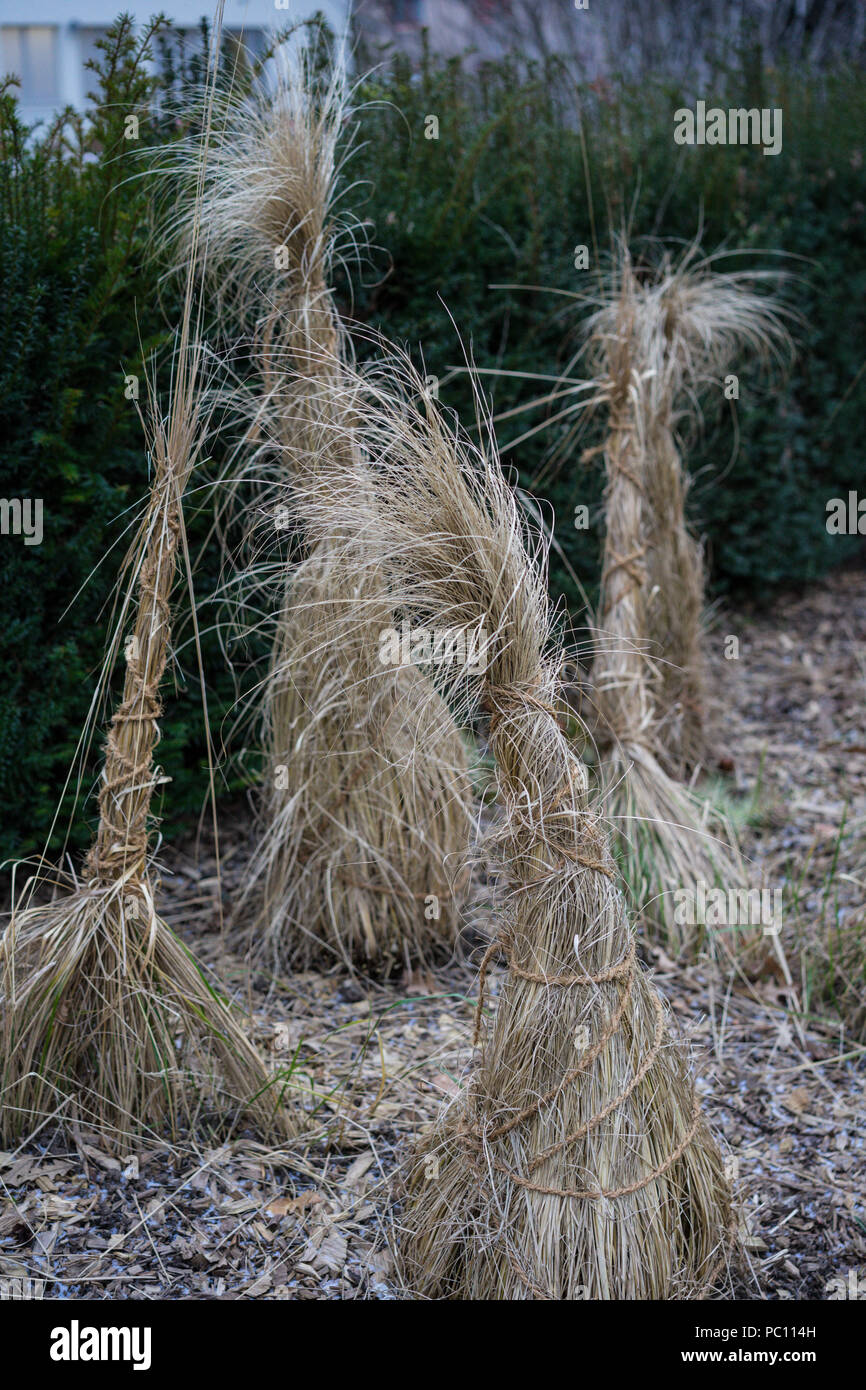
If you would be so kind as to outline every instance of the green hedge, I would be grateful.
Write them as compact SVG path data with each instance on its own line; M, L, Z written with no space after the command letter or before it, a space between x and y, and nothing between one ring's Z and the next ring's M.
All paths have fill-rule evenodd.
M128 543L129 524L147 490L147 463L137 407L125 394L125 374L137 374L144 406L144 373L163 357L176 315L152 254L151 224L141 153L163 142L175 127L154 108L155 87L144 66L156 36L152 27L136 34L128 18L118 23L101 46L88 121L65 112L51 128L30 132L21 124L9 85L0 99L0 285L0 426L3 497L43 500L43 544L26 546L21 535L0 536L0 665L5 675L0 697L0 860L37 852L46 842L89 710L110 629L116 580ZM194 657L186 648L175 665L176 690L169 692L159 757L173 778L166 801L176 819L198 814L204 798L206 757L199 681ZM94 742L64 797L50 845L55 851L64 843L75 801L75 779L89 791L98 772L106 710L101 710ZM217 676L216 710L228 705L233 690L212 637L207 667ZM193 550L203 541L211 516L204 501L188 523ZM72 822L71 846L80 846L87 838L93 799ZM125 117L140 114L139 140L125 140ZM205 593L217 583L215 558L199 578ZM179 584L179 626L188 637L189 618Z
M370 249L360 265L350 264L339 283L344 310L423 351L427 370L443 379L462 356L449 311L478 364L519 374L486 379L498 412L528 401L536 388L522 374L562 372L578 340L580 309L551 290L583 291L589 283L572 267L575 244L606 250L612 233L630 216L632 237L692 237L702 216L705 244L742 247L790 253L793 302L805 319L797 365L782 388L762 390L746 366L741 374L740 447L733 464L731 417L710 415L694 453L693 516L708 537L715 587L768 596L777 586L809 580L852 553L858 542L826 535L823 505L863 478L858 425L866 406L866 374L858 376L864 331L866 169L858 142L866 126L859 73L767 72L755 51L746 51L699 94L720 105L782 105L784 152L772 159L753 149L681 149L672 143L673 111L695 98L661 81L575 83L555 60L536 68L508 59L469 73L460 62L423 61L420 72L395 59L362 85L361 146L349 166L351 209L370 224ZM0 858L32 852L44 843L87 711L104 648L125 524L147 487L140 423L123 393L123 376L167 344L173 304L153 256L145 184L134 156L174 134L166 93L155 93L141 61L149 39L123 22L103 52L90 123L67 117L52 131L26 135L7 89L0 112L0 279L2 496L44 499L44 543L26 548L20 536L0 536ZM201 705L195 662L183 646L167 702L160 759L173 778L165 799L167 826L189 822L202 808L206 785ZM553 581L579 618L579 596L569 566L591 593L597 578L601 531L579 532L570 523L576 503L600 501L601 478L571 457L538 486L557 518ZM235 690L213 632L204 639L214 737L231 721ZM506 457L529 483L564 427L551 425ZM210 504L205 492L189 522L194 553L208 536ZM466 377L443 383L442 398L472 418ZM197 80L196 61L181 61L169 76L175 99ZM197 577L197 591L207 595L217 582L218 560L210 547ZM141 137L133 151L123 139L123 115L141 112ZM544 416L539 412L502 423L503 440ZM98 772L98 739L81 775L85 790ZM72 809L69 793L52 844L59 846ZM428 115L439 118L439 140L423 138ZM180 632L188 638L190 619L178 590ZM206 630L219 614L201 615Z
M367 189L363 215L371 220L372 263L349 277L356 315L423 348L428 370L441 378L462 356L447 309L479 366L521 373L560 374L578 343L582 306L549 291L583 294L591 289L591 273L574 270L574 246L587 244L594 267L604 262L614 234L627 224L633 246L652 255L652 239L691 240L700 226L706 251L725 246L753 253L742 263L785 270L792 277L785 294L802 319L797 363L785 382L764 382L747 361L740 372L739 449L731 415L709 411L689 457L696 479L691 499L693 522L707 537L715 591L746 589L759 598L782 586L809 581L858 550L858 540L827 536L824 503L864 477L858 425L866 404L862 348L866 335L866 160L866 97L860 72L767 71L754 48L744 48L731 65L718 68L697 94L649 77L637 87L615 81L576 82L555 59L538 67L509 61L483 66L477 75L426 57L418 73L398 58L364 90L377 103L362 121L365 144L352 167ZM718 106L780 106L784 112L782 153L773 158L752 147L678 147L673 140L673 112L697 97ZM602 479L577 463L578 448L538 490L555 508L557 540L568 562L591 592L598 568L600 531L574 532L574 505L598 502ZM526 484L535 479L566 427L552 424L508 455ZM538 388L526 379L486 377L497 413L529 400ZM565 563L554 560L553 582L574 604L579 596ZM441 395L469 418L469 390L457 379ZM504 440L543 418L542 411L502 424ZM439 140L424 138L427 116L439 116Z

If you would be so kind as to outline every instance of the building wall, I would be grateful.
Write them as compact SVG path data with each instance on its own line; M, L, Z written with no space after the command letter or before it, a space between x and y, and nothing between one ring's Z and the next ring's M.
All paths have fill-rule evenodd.
M133 13L139 23L145 23L157 10L165 13L179 29L196 30L203 15L211 19L215 10L214 0L99 0L2 0L0 7L0 73L15 72L23 82L18 94L24 118L29 122L49 118L66 104L81 108L92 85L92 73L85 69L85 60L96 52L94 46L122 9ZM254 49L269 32L322 11L337 34L346 32L350 0L225 0L224 27L227 32L246 36Z
M838 54L849 61L866 50L866 0L355 0L353 25L357 34L373 46L390 44L416 58L421 52L421 28L427 29L427 42L436 53L449 56L473 50L470 64L511 50L528 58L559 54L593 77L604 72L661 70L694 75L703 55L723 49L726 42L741 40L745 24L751 41L759 40L765 59L775 62L782 55L800 56L829 65Z
M480 55L491 56L502 51L501 21L511 7L502 0L355 0L353 15L356 32L374 45L393 45L415 57L420 53L422 28L426 30L429 43L437 53L450 56L463 53L470 48L478 49Z
M426 31L427 42L437 54L449 57L470 52L469 66L512 50L529 57L550 53L577 53L594 65L602 57L600 37L603 15L590 17L587 8L577 12L573 0L354 0L353 23L356 34L374 46L390 44L416 58L421 52L422 30ZM603 0L592 0L597 8Z

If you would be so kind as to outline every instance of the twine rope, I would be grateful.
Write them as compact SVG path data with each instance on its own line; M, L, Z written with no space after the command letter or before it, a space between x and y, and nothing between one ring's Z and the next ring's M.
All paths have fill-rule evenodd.
M624 436L636 434L634 425L620 421L612 426L610 440L603 446L608 472L608 492L619 475L626 480L646 500L646 489L643 482L625 460L624 455L628 446ZM621 569L625 571L631 581L631 588L640 590L645 585L646 575L641 563L648 549L648 542L639 543L631 553L625 555L617 553L612 547L608 533L606 544L606 555L601 582L603 590L614 572Z
M635 472L623 460L621 451L613 452L608 450L608 455L611 471L626 478L639 493L646 497L646 490L644 484ZM636 433L632 430L627 431L620 429L618 433ZM602 446L602 451L607 450L607 446Z
M709 1271L703 1278L702 1287L696 1295L696 1301L702 1301L707 1298L736 1243L736 1210L732 1204L731 1214L719 1255L713 1263ZM521 1268L514 1251L509 1248L507 1255L510 1265L526 1288L530 1290L535 1297L543 1301L558 1301L554 1293L543 1287Z
M550 717L561 731L563 712L551 703L539 697L535 692L543 687L541 681L536 681L532 687L507 687L487 684L480 706L489 713L489 728L492 735L501 719L507 716L509 705L512 709L528 705ZM582 853L580 849L558 844L557 850L575 863L603 874L613 883L616 879L615 872L598 853L590 857ZM560 803L567 798L574 796L574 789L570 783L554 799L550 811L545 813L549 820L558 817L573 821L574 815L571 808L560 809Z
M127 659L123 698L112 717L106 740L102 785L98 796L99 829L86 863L98 882L110 882L132 870L142 870L148 853L150 800L160 775L153 763L153 752L160 740L159 719L163 710L158 690L166 666L170 617L169 595L174 571L174 558L182 529L178 504L173 499L164 510L165 543L149 541L138 577L139 599L134 641L145 649L134 646ZM124 730L134 726L131 751ZM156 519L166 502L161 497L153 514Z
M542 1106L554 1101L583 1072L601 1055L614 1035L618 1032L633 989L634 977L634 945L617 970L616 978L625 977L625 987L621 994L617 1007L594 1045L583 1054L576 1066L568 1070L557 1084L509 1119L495 1128L477 1132L479 1138L494 1139L502 1137L539 1112ZM570 984L587 986L601 982L595 976L574 977Z
M541 1108L553 1102L599 1058L619 1032L634 989L637 967L635 939L620 960L595 973L569 971L552 974L526 968L516 960L512 941L504 933L492 941L484 953L479 972L479 993L476 1007L473 1047L479 1042L489 968L495 952L504 953L508 969L515 977L546 988L594 988L604 984L615 984L620 992L617 1004L597 1039L555 1085L508 1119L492 1127L465 1122L458 1131L472 1169L483 1179L482 1153L486 1144L501 1138L540 1113ZM533 1176L544 1163L582 1139L625 1103L651 1070L664 1044L665 1022L661 997L653 995L655 1017L653 1041L627 1084L597 1112L564 1138L546 1147L531 1160L527 1175L519 1173L489 1153L485 1155L486 1164L526 1190L567 1200L614 1200L634 1194L662 1177L682 1157L697 1133L702 1117L696 1094L689 1125L675 1147L645 1175L617 1188L567 1188L539 1183ZM511 706L528 705L543 711L559 723L559 711L536 693L541 687L540 679L530 688L487 687L484 708L492 706L491 731ZM604 857L604 846L593 823L589 833L596 853L588 856L568 846L555 846L564 856L612 879L614 875ZM551 814L571 817L571 808L557 809L573 790L570 784L555 798ZM626 557L614 557L613 563L627 569L643 552ZM518 1268L517 1272L532 1291L539 1292Z
M564 988L595 985L625 980L616 1009L593 1046L583 1053L577 1065L567 1071L557 1084L509 1119L492 1128L469 1124L459 1134L467 1148L479 1151L485 1143L502 1137L540 1112L543 1106L553 1101L599 1057L619 1030L633 989L636 968L636 946L633 940L623 959L597 974L563 974L551 976L525 970L515 963L506 941L498 938L487 947L481 969L485 973L495 950L505 951L508 969L529 982ZM641 1190L665 1174L690 1146L701 1121L700 1105L695 1095L690 1125L680 1141L664 1160L639 1179L615 1189L565 1188L538 1183L491 1156L487 1159L495 1170L526 1190L570 1200L594 1200L622 1198ZM655 1028L653 1041L628 1084L601 1109L563 1139L547 1147L534 1157L529 1166L529 1174L534 1173L548 1160L583 1138L625 1102L644 1079L659 1055L664 1039L664 1012L660 996L654 995ZM480 990L473 1046L477 1044L483 995Z
M624 1090L581 1126L563 1139L549 1146L533 1159L529 1166L529 1172L533 1172L547 1160L579 1140L595 1128L628 1098L648 1073L660 1050L664 1036L664 1013L660 997L655 993L653 1001L656 1018L654 1039L641 1064Z
M548 714L561 729L562 712L553 705L539 697L535 692L543 687L541 681L536 681L532 687L498 686L487 682L481 701L481 706L489 715L489 725L491 735L500 721L509 712L507 707L518 708L528 705L540 712Z
M605 565L602 577L602 584L607 583L613 573L620 569L624 570L632 582L632 587L640 589L643 585L645 578L645 573L637 564L646 554L648 547L646 543L642 543L628 555L620 555L611 549L609 559Z
M631 1183L614 1189L573 1189L541 1184L523 1176L496 1159L491 1159L492 1166L501 1174L525 1189L541 1195L558 1197L569 1200L612 1200L631 1195L642 1190L661 1177L682 1157L694 1138L702 1118L699 1103L695 1097L690 1125L677 1146L665 1159L647 1174Z

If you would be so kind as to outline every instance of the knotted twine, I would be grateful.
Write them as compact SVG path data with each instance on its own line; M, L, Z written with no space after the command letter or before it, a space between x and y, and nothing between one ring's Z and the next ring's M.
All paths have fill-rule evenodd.
M144 877L148 855L150 809L153 791L160 779L160 770L154 766L153 754L160 737L158 721L162 711L159 688L166 666L170 636L170 597L181 530L179 504L170 474L153 492L146 529L147 540L138 578L139 603L134 630L128 650L122 700L112 717L106 743L104 768L98 800L99 824L96 838L87 858L87 868L96 881L105 887L125 878L134 881Z
M524 968L516 959L511 938L503 931L488 947L481 962L473 1047L479 1042L489 965L496 952L503 952L510 973L531 983L558 989L592 988L615 982L620 990L618 1004L595 1042L553 1087L506 1120L494 1126L465 1122L458 1132L472 1167L481 1179L486 1164L526 1190L568 1200L614 1200L638 1192L665 1174L681 1157L695 1137L702 1117L696 1096L688 1129L661 1162L639 1179L615 1189L566 1188L539 1183L531 1176L549 1159L578 1142L624 1104L651 1069L665 1040L665 1017L660 995L653 993L655 1024L653 1041L628 1083L602 1108L571 1133L534 1156L525 1175L487 1154L483 1165L478 1161L484 1145L505 1135L532 1118L561 1095L602 1055L620 1029L632 994L637 965L634 939L620 959L599 972L570 971L552 975ZM490 712L491 735L510 709L527 708L542 712L559 724L561 712L538 695L543 683L540 677L531 688L486 687L481 706ZM582 816L583 829L576 845L555 844L550 847L589 871L616 880L606 843L594 820L587 813ZM559 802L575 797L571 784L555 798L545 822L560 813L573 822L574 810L558 811ZM523 887L535 887L544 880L537 879Z

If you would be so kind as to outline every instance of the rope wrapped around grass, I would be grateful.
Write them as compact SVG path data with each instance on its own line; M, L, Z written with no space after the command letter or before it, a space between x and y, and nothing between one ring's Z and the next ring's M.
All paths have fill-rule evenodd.
M553 1199L579 1209L582 1204L621 1203L672 1177L692 1146L705 1147L708 1137L696 1096L679 1112L656 1159L626 1180L608 1184L557 1180L552 1176L587 1171L586 1159L570 1157L578 1145L585 1145L642 1090L669 1085L665 1008L657 991L646 991L646 979L637 963L635 939L626 930L617 938L620 948L613 959L584 969L566 968L557 951L555 969L546 948L540 953L517 928L517 922L508 919L486 951L480 967L474 1045L480 1040L487 974L493 957L500 951L507 961L507 992L517 982L544 996L574 994L584 1002L568 1005L561 998L546 1007L582 1018L593 996L606 986L610 1000L591 1044L580 1048L577 1060L510 1114L482 1081L483 1071L472 1083L454 1133L456 1147L478 1184L494 1184L497 1207L502 1200L501 1182L520 1190L535 1200ZM500 847L523 903L527 893L543 893L563 874L578 872L586 879L585 895L593 895L592 881L600 882L603 902L617 878L603 829L590 812L580 783L567 763L572 756L561 735L555 741L567 762L564 784L550 796L550 812L534 806L535 816L509 814ZM556 704L540 695L542 678L529 690L487 689L482 703L490 712L491 745L499 765L531 774L534 743L521 745L522 713L560 725ZM609 1054L624 1028L634 1027L635 1009L648 1012L642 1052L628 1070L610 1062ZM511 1250L506 1266L533 1297L548 1299L564 1295L550 1288L542 1269L525 1269L525 1250ZM595 1068L610 1071L612 1094L587 1109L580 1089L591 1083ZM719 1246L708 1256L692 1295L700 1294L719 1273L728 1242L720 1235ZM505 1159L510 1147L522 1154L521 1164ZM595 944L590 929L584 949L591 955ZM550 745L536 729L537 746ZM577 1122L565 1123L564 1116L579 1116ZM509 1008L508 992L499 1008ZM555 1128L567 1131L552 1138Z
M161 418L152 399L148 426L154 477L144 518L129 559L138 602L121 698L110 723L99 800L99 825L85 864L84 882L43 905L16 907L0 947L0 1136L16 1140L54 1114L61 1127L93 1129L109 1149L125 1152L132 1135L173 1136L202 1109L204 1097L221 1098L230 1113L251 1116L264 1136L286 1138L296 1127L282 1106L282 1081L268 1072L237 1016L157 910L150 837L152 796L162 774L154 762L162 710L159 690L168 660L171 628L170 598L183 531L180 498L200 451L205 422L200 413L199 350L181 339L174 394L167 417Z
M361 435L376 490L376 505L361 518L378 564L407 621L487 633L485 670L452 682L447 698L490 715L489 744L497 772L500 815L487 847L505 878L496 936L509 964L494 1021L477 1050L470 1079L416 1146L407 1163L398 1258L407 1287L424 1297L475 1300L523 1298L666 1298L694 1296L706 1285L726 1244L731 1199L720 1153L699 1113L685 1049L668 1031L661 998L636 958L634 936L603 826L590 802L587 770L562 728L564 657L555 636L546 583L546 540L526 519L501 472L491 431L478 448L429 399L405 358L390 357L375 377L359 383ZM326 534L341 500L321 493L316 500L315 524Z
M680 781L706 757L704 656L702 626L705 581L702 548L687 522L686 508L690 479L683 452L682 427L697 421L702 399L720 399L726 376L746 354L759 366L791 356L792 344L786 325L792 313L764 291L782 278L776 272L717 269L717 257L703 255L697 239L675 256L667 250L636 268L624 242L617 245L611 272L603 281L599 307L585 326L601 373L610 379L611 441L605 451L610 492L614 491L618 472L640 496L640 506L631 510L632 529L626 534L644 557L638 639L656 661L652 676L654 700L664 716L655 729L655 756L669 774ZM600 619L616 637L634 640L634 634L608 623L603 600ZM617 525L612 495L606 508L609 527ZM613 445L615 434L621 446L627 429L632 435L625 448Z
M127 558L130 581L120 618L133 606L136 616L121 698L109 729L99 801L99 826L85 865L84 880L33 906L32 890L47 883L37 874L15 905L0 944L0 1139L12 1144L53 1122L77 1143L83 1128L96 1132L108 1148L126 1154L134 1137L145 1135L164 1143L207 1113L253 1118L264 1136L286 1138L296 1127L282 1106L283 1079L269 1074L238 1017L155 907L155 872L149 856L151 802L160 774L154 763L161 711L159 688L168 661L171 627L170 599L183 532L182 496L205 445L209 424L203 370L205 350L195 331L194 293L199 243L199 182L181 319L176 332L169 405L163 414L151 381L144 425L152 480L143 519ZM212 98L222 16L220 3L213 38L209 92ZM122 629L118 626L104 667L107 681ZM211 111L206 107L205 150Z
M144 533L161 524L163 534L146 550L138 576L139 603L134 632L128 650L122 699L112 717L106 743L102 783L98 798L100 826L88 857L88 870L101 885L145 873L148 854L150 804L161 770L154 767L153 753L160 739L159 720L162 708L159 692L167 661L171 616L170 601L181 529L178 502L154 492Z
M261 631L262 610L273 614L272 657L256 692L265 772L259 792L256 844L245 873L234 921L245 944L279 970L338 965L382 974L449 956L454 948L465 878L450 875L449 863L464 856L471 828L471 786L462 736L432 683L416 665L386 670L377 661L379 633L393 624L389 596L369 565L363 529L355 523L370 489L353 439L356 421L351 377L352 348L332 288L335 267L360 230L343 215L338 187L341 167L351 148L349 92L340 56L324 82L313 53L299 48L283 54L276 71L240 101L228 103L214 139L205 183L204 218L209 231L209 283L223 324L233 319L256 373L240 472L265 500L264 515L281 506L297 520L305 558L297 565L255 556L240 579L251 600L253 630ZM307 521L318 490L345 498L328 531L312 538ZM428 916L419 905L433 895L441 905L437 916ZM347 478L362 496L345 496Z
M728 821L676 777L666 753L667 722L680 716L682 701L665 702L669 665L678 655L652 639L651 611L660 603L657 548L666 542L649 492L652 474L644 406L649 391L648 364L639 352L640 322L635 276L625 261L621 291L606 313L598 315L596 349L605 378L609 417L603 450L607 480L605 495L606 526L595 655L589 682L597 719L595 734L607 789L605 809L615 829L625 880L643 917L671 952L693 952L704 940L701 927L684 928L676 922L670 906L672 891L703 880L727 886L745 884L745 873L734 832Z

